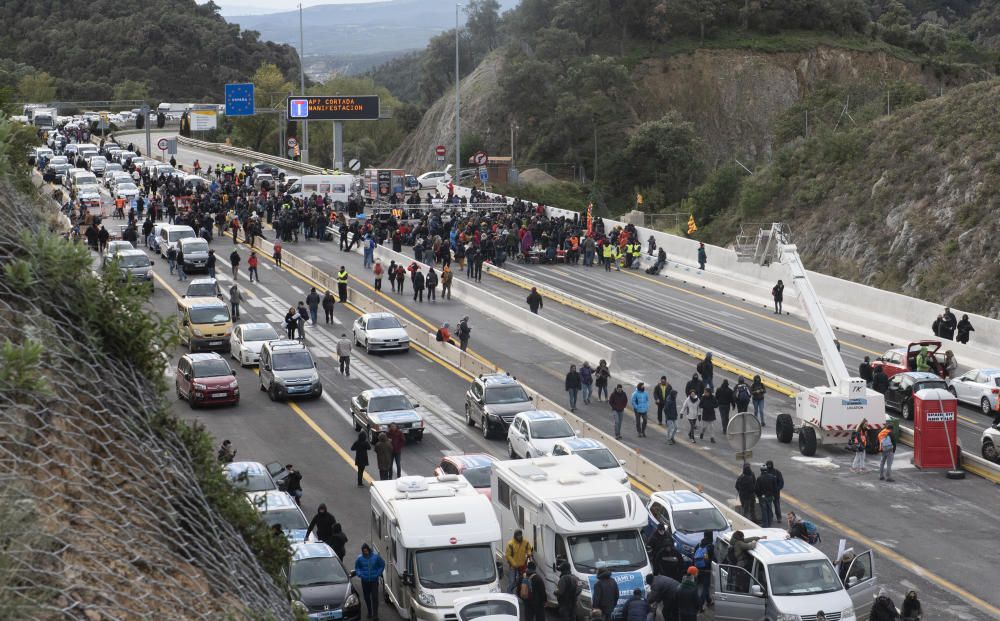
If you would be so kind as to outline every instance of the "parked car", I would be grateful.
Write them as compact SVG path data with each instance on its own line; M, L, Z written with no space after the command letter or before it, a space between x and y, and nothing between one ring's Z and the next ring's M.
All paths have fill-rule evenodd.
M405 352L409 350L410 340L405 328L392 313L383 312L367 313L356 319L353 325L353 335L356 344L365 348L366 354L375 351L391 351L396 350Z
M231 339L231 357L237 360L242 367L259 364L261 349L265 343L282 338L270 323L248 323L235 326Z
M269 526L279 525L291 543L301 542L305 540L305 535L308 528L308 523L301 509L290 495L284 491L268 490L269 491L251 492L247 494L248 502L257 510L264 521Z
M576 434L567 421L556 412L541 410L532 410L517 414L508 430L508 452L511 459L537 457L550 455L556 443L560 441L575 438Z
M981 436L981 454L983 458L991 462L1000 463L1000 425L995 425L985 429Z
M292 544L292 558L288 568L288 583L294 594L294 606L304 613L308 619L318 621L334 620L343 621L355 621L360 618L361 606L358 594L353 585L349 574L336 554L327 544L318 542Z
M691 561L698 543L703 539L704 532L710 530L715 532L717 536L731 532L732 525L715 505L703 496L692 491L681 490L655 492L650 498L647 508L650 515L650 521L644 534L648 536L655 530L658 524L664 524L672 535L677 550Z
M247 493L280 489L273 477L272 468L283 470L282 466L276 462L265 466L258 462L241 461L225 464L222 469L230 482L239 489Z
M943 379L933 373L908 371L895 374L890 381L885 396L885 409L897 411L903 419L908 420L913 419L913 394L921 390L934 388L947 389L948 385Z
M456 621L474 621L478 619L482 621L517 621L521 619L519 597L509 593L491 593L487 594L456 598L453 602Z
M478 421L485 439L495 432L500 432L505 435L516 414L534 409L533 401L515 377L505 374L481 375L473 380L466 394L465 414L467 424L474 427Z
M977 406L983 414L989 415L997 409L998 397L1000 397L1000 369L994 368L980 368L971 370L958 377L947 380L948 389L956 398L960 402Z
M413 404L397 387L367 389L351 399L351 410L355 431L366 430L373 444L380 432L388 432L390 424L396 424L408 440L421 441L425 430L423 417L415 411L419 404Z
M420 189L436 189L438 182L446 182L450 179L450 175L444 171L430 171L422 174L416 178Z
M872 367L881 366L886 376L890 378L898 373L908 371L916 371L916 358L921 348L927 346L933 368L938 368L940 360L936 354L941 347L942 342L934 340L925 340L911 343L905 348L894 348L887 351L872 362Z
M492 464L498 460L492 455L484 453L475 453L473 454L449 455L444 456L435 470L435 476L447 475L451 474L464 476L475 490L491 499L491 476Z
M207 404L239 404L240 397L238 381L233 370L222 356L214 352L191 353L181 356L175 371L175 386L178 399L187 400L191 408Z
M574 437L564 440L555 443L551 452L553 456L577 454L592 465L619 481L623 485L630 487L629 477L623 467L626 461L618 459L601 441L595 439Z
M182 297L186 298L201 297L216 297L223 300L223 294L215 278L197 278L190 281L186 290Z

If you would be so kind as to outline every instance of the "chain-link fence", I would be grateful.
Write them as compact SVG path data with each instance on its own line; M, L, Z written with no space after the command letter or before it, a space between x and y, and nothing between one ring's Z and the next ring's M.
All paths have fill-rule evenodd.
M115 324L95 328L94 316L80 311L88 292L81 279L71 280L57 270L65 269L65 242L54 236L31 237L46 221L39 211L0 180L0 206L5 216L0 232L0 420L0 619L283 619L290 616L288 600L235 529L210 504L197 478L190 445L176 426L163 423L161 381L112 351L97 335L117 328ZM130 322L110 311L101 320L122 323L120 329L129 330ZM128 343L128 333L117 342Z

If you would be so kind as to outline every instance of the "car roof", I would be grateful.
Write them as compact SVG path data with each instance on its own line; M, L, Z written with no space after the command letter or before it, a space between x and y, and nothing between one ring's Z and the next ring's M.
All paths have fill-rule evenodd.
M980 368L978 369L970 369L973 371L991 376L994 375L1000 375L1000 368Z
M162 230L173 231L184 229L189 229L193 231L193 228L187 225L166 224L168 225L162 225Z
M488 467L493 463L497 461L497 458L489 454L481 453L476 454L448 455L443 457L443 460L449 461L459 466L463 469L467 469Z
M290 351L297 350L308 351L307 347L299 341L286 339L281 339L269 341L264 345L273 351L277 350Z
M519 385L515 377L505 374L490 374L488 375L482 375L477 378L479 380L487 387L506 385Z
M898 373L895 377L906 377L915 380L939 380L943 381L941 377L933 373L917 371L906 371L908 372Z
M211 360L225 360L218 352L202 352L200 353L192 353L184 354L184 356L193 362L201 362Z
M395 317L394 313L386 312L377 312L373 313L367 313L361 316L363 319L382 318Z
M744 538L762 537L750 553L766 564L770 564L804 560L813 560L817 558L828 559L825 555L817 549L803 540L795 538L789 539L787 531L778 528L743 529ZM731 542L732 533L726 533L720 536L726 541Z
M327 544L320 542L298 542L291 545L292 557L292 562L315 558L338 558L335 552Z
M142 250L132 247L134 248L125 248L116 251L119 255L124 257L129 256L145 256L145 254Z
M214 297L203 296L199 297L195 297L183 298L178 302L191 308L202 307L210 307L225 306L225 303Z
M291 510L293 509L298 510L298 506L292 497L288 493L278 490L265 490L267 491L249 492L247 495L252 505L262 512Z
M572 451L586 450L591 449L607 448L604 444L597 440L590 438L570 438L556 443L562 445Z
M208 241L203 238L199 237L195 237L193 238L185 238L177 241L178 243L186 245L197 242L203 242L208 245Z
M217 284L217 280L213 278L197 278L191 280L188 286L196 285L211 284Z
M231 474L237 474L246 472L248 476L262 476L266 474L269 474L265 466L259 462L245 461L226 463L223 470Z
M404 395L402 391L395 387L381 387L363 391L361 394L369 399L377 397Z
M247 329L260 329L270 327L272 327L271 324L262 322L253 322L251 323L243 323L240 327Z
M673 491L666 491L656 492L651 496L655 499L660 500L672 508L683 510L689 509L714 507L714 505L704 497L692 491L686 490L677 490Z
M519 413L517 416L525 419L529 422L533 422L537 421L563 419L560 415L554 412L545 410L530 410L528 411Z

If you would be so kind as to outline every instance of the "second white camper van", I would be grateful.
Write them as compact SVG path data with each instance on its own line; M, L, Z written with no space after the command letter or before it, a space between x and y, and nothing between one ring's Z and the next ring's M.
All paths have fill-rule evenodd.
M333 174L329 175L306 175L301 177L288 188L287 193L294 197L307 198L315 194L326 197L335 203L346 203L350 197L351 190L355 182L354 176L347 174Z

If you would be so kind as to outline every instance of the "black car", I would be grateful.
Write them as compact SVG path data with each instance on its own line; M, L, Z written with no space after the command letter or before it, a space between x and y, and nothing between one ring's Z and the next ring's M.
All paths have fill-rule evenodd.
M289 586L293 589L296 607L307 614L309 619L316 620L334 619L348 621L360 619L360 600L348 574L341 561L330 547L324 543L314 543L297 543L292 545L292 560L289 566L288 575Z
M275 165L263 162L259 162L252 165L253 173L265 173L270 174L276 178L278 177L279 173L279 168Z
M887 390L884 396L886 408L899 412L901 417L908 420L913 418L913 393L921 390L938 388L947 390L947 382L935 374L927 372L903 372L895 374L891 379Z

